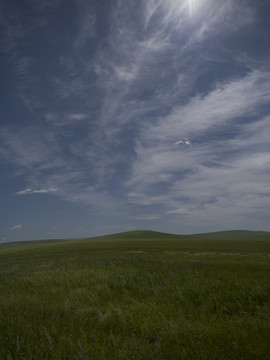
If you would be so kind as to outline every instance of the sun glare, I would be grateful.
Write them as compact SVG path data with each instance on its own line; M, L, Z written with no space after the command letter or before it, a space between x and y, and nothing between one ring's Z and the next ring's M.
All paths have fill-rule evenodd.
M203 0L188 0L189 13L191 17L192 16L193 16L198 9L199 9L200 5L202 5Z
M193 6L194 0L188 0L189 9L189 13L191 17L193 13Z

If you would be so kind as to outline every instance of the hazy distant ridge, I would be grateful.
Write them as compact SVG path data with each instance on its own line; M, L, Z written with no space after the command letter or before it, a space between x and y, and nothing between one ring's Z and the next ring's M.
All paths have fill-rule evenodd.
M9 246L19 246L39 244L44 244L75 241L84 240L137 240L135 239L142 240L186 240L190 239L205 240L240 240L270 240L270 232L260 231L236 230L220 231L216 232L193 234L184 235L178 234L167 233L159 232L151 230L137 230L133 231L123 232L99 236L94 237L78 238L54 239L37 240L16 242L7 242L0 244L1 248Z

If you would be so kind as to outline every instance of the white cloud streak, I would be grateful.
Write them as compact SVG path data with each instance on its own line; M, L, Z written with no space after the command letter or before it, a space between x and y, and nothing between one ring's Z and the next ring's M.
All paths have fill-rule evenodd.
M182 208L177 208L179 209L170 210L166 211L166 214L183 215L184 214L190 213L191 210Z
M11 231L19 229L23 228L22 227L22 225L18 224L19 225L12 226L9 230Z
M156 220L160 218L160 216L158 215L139 215L141 216L132 217L132 219L141 221L145 221Z
M174 214L181 213L188 207L194 209L192 217L206 209L214 211L218 208L228 212L233 206L235 213L257 212L269 202L263 196L270 196L270 189L268 185L268 179L270 171L270 151L268 141L270 135L269 118L260 118L254 122L253 117L258 117L260 107L267 104L270 94L270 82L269 73L256 71L241 79L233 80L229 83L223 84L204 97L192 99L187 105L177 107L167 116L159 119L156 125L147 126L136 146L137 159L134 164L130 179L127 183L130 193L130 201L136 204L147 205L158 204L165 209L167 214ZM175 147L174 139L182 134L192 139L193 147ZM224 131L229 132L229 139L223 136ZM176 210L167 209L174 206ZM158 197L154 191L159 191ZM245 119L242 124L241 119Z
M55 188L43 189L37 190L33 190L30 188L25 188L27 189L16 192L16 195L23 195L40 194L45 194L50 193L57 192L57 189Z

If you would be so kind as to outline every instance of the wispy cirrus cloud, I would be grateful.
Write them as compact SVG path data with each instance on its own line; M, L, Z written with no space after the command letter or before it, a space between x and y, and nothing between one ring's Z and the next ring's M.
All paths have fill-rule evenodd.
M33 190L30 188L25 188L27 189L16 192L16 195L23 195L40 194L45 194L50 193L57 192L57 189L56 188L42 189L37 190Z
M242 78L223 84L204 97L191 99L190 103L183 106L178 106L167 116L159 118L155 125L146 126L136 146L137 159L133 164L133 169L127 186L130 190L129 196L131 202L145 206L160 204L166 214L170 214L183 213L190 213L181 209L192 209L192 213L221 206L223 199L231 199L222 206L224 210L229 211L230 206L234 206L236 212L249 205L249 213L267 205L264 194L269 194L268 178L270 169L270 151L267 139L270 131L268 118L260 117L260 109L268 104L269 93L270 89L269 73L257 71ZM192 146L176 147L174 141L181 136L186 136L190 139ZM170 210L173 206L177 210Z
M231 32L254 21L254 11L249 8L235 7L232 1L218 4L209 1L202 4L203 10L192 26L188 13L188 1L176 1L149 1L140 3L132 13L129 9L133 7L129 1L125 2L119 1L112 12L111 32L104 47L97 53L95 66L98 77L98 83L104 91L104 96L101 117L108 134L113 134L114 139L117 133L121 134L124 125L134 121L138 121L142 116L155 117L158 112L169 112L192 91L192 87L202 73L200 61L194 55L193 38L200 39L196 34L201 26L217 30L217 23L221 33L228 24L224 19L232 19ZM242 10L251 15L245 17L245 22L239 22L238 16ZM205 40L212 36L212 31L204 31L203 39ZM143 24L145 29L144 35L138 38L139 29ZM134 23L134 12L137 17L138 22ZM183 39L180 32L187 34ZM177 43L174 39L177 31ZM209 26L212 20L213 25ZM209 20L204 18L209 16ZM186 36L190 39L187 41Z
M141 221L145 221L156 220L160 218L160 216L158 215L138 215L140 216L136 216L132 217L132 219Z
M191 212L191 210L183 208L177 208L179 209L175 209L166 211L166 214L170 214L179 215L186 214Z
M256 70L241 78L234 79L225 83L217 84L214 90L205 96L199 96L193 97L185 106L175 106L170 113L165 117L161 117L157 125L150 127L149 131L145 131L144 135L146 139L154 139L156 135L159 140L166 141L170 138L175 137L175 134L191 136L195 136L210 129L225 125L233 121L242 117L251 118L259 114L260 107L267 104L270 93L269 87L270 81L270 71L264 71Z
M22 225L18 224L19 225L12 226L9 230L11 231L19 229L23 228L22 227Z
M22 99L30 111L17 115L16 121L10 125L9 118L0 129L0 153L5 162L13 165L14 173L25 180L17 195L48 194L53 192L62 199L86 205L98 211L119 213L132 219L153 221L157 218L177 218L192 222L204 212L210 217L219 207L229 214L230 204L243 213L248 205L251 213L260 207L266 209L266 201L262 194L268 194L267 184L269 119L265 116L270 96L270 74L266 59L259 62L243 60L244 49L239 45L243 33L252 29L257 20L255 5L229 0L203 0L193 3L183 0L147 0L143 1L115 0L110 4L79 0L63 2L47 0L28 2L35 15L30 17L19 2L10 12L6 10L0 21L4 28L2 43L4 52L10 59L19 83L23 84ZM27 44L33 42L31 53Z

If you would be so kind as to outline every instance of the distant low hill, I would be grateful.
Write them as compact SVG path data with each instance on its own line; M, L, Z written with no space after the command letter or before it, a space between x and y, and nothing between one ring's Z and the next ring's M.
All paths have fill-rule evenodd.
M174 240L207 240L212 241L216 240L221 241L241 241L270 240L270 232L258 231L235 230L227 231L216 232L196 234L184 235L180 235L168 233L159 232L150 230L134 230L136 231L131 231L112 234L94 237L85 238L81 239L82 238L74 239L76 238L64 239L53 239L41 240L9 242L0 244L0 249L10 247L30 245L38 245L63 242L90 241L134 241L139 240L137 241Z
M0 249L10 247L25 246L29 245L33 245L38 244L36 245L46 244L50 244L64 242L69 240L65 239L46 239L44 240L36 240L22 241L10 242L0 243Z
M134 230L136 231L131 231L118 233L107 235L89 238L90 239L100 239L107 240L105 239L112 240L137 240L135 239L144 240L155 240L162 239L160 240L171 239L175 239L180 237L183 235L177 235L173 234L154 231L148 230Z
M195 238L200 238L215 239L222 240L220 239L227 240L225 239L231 240L235 239L236 240L257 240L255 239L265 240L269 239L270 241L270 232L260 231L235 230L229 230L231 231L226 231L207 233L198 234L190 235L188 236Z
M190 238L190 239L227 240L265 240L270 239L270 232L258 231L237 230L233 230L217 232L205 233L185 235L180 235L160 232L148 230L135 230L137 231L122 232L109 235L95 237L90 239L127 240L137 240L135 239L144 240L167 240L186 239Z

